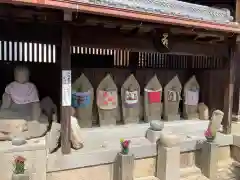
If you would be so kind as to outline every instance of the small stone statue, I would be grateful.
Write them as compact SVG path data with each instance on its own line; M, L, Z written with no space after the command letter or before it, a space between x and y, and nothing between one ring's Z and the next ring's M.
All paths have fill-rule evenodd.
M127 79L122 86L121 90L122 104L122 108L123 118L124 124L134 123L138 123L139 122L140 112L140 87L137 81L133 75L130 75Z
M100 83L97 89L97 102L99 118L100 126L111 125L116 125L117 117L117 111L116 111L118 104L118 92L117 87L112 78L110 74L108 74Z
M209 120L209 108L207 107L208 106L203 103L199 103L198 105L199 119L202 120Z
M187 82L184 87L184 100L183 111L183 115L185 119L199 119L198 106L199 101L199 97L200 87L197 81L195 76L192 76Z
M15 80L6 87L5 92L2 97L2 104L0 112L0 140L11 140L15 138L22 138L27 139L36 138L44 135L47 131L49 123L48 121L48 117L43 114L41 109L38 94L37 88L33 83L29 82L29 70L23 66L19 66L15 68L14 74Z
M162 87L156 75L154 75L151 79L146 86L144 90L144 120L147 122L149 122L153 120L161 120L162 110Z
M79 125L83 128L88 128L92 127L92 122L93 116L92 118L93 106L94 92L93 88L91 84L87 78L83 73L73 84L72 87L72 105L75 109L76 107L76 114L78 121Z
M176 120L180 120L179 108L179 104L181 99L181 93L182 87L179 79L178 76L176 76L165 86L164 91L164 120L169 121Z
M212 134L212 135L216 135L217 131L220 129L224 114L223 112L219 110L214 110L216 111L213 111L211 119L209 123L208 128Z

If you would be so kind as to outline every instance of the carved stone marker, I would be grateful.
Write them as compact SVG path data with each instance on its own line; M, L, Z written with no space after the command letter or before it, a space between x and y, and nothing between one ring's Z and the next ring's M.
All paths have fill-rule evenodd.
M216 111L213 111L211 119L209 123L208 127L213 135L216 134L219 129L220 129L222 120L223 120L224 113L223 112L219 110L214 110Z
M199 97L200 87L197 81L195 76L192 76L187 82L184 87L184 100L183 111L183 115L185 119L198 119L199 117L198 111L198 107Z
M199 119L204 120L209 120L209 108L207 107L208 106L203 103L199 103L198 105Z
M97 89L97 102L99 118L100 126L112 125L116 125L117 115L116 116L116 111L118 104L118 92L117 87L112 78L110 74L108 74L100 83Z
M162 110L162 101L161 103L162 97L162 87L156 75L155 74L147 84L144 90L144 120L147 122L149 122L153 120L161 120Z
M178 76L175 76L164 88L164 120L170 121L173 120L179 120L180 118L179 109L179 105L181 98L181 93L182 87L179 79Z
M92 127L92 119L93 119L92 115L93 109L94 91L92 85L88 79L83 73L73 84L72 87L72 105L75 109L76 107L76 117L77 115L78 122L82 128L87 128Z
M219 148L217 144L213 143L205 142L203 145L201 152L201 169L204 176L205 176L211 180L216 180L217 177L216 177L218 169L218 148Z
M133 154L129 154L125 155L120 153L118 153L115 164L115 175L114 179L117 180L132 180L134 179L133 175L134 171L134 158Z
M123 120L125 124L134 123L138 123L140 118L140 87L137 81L133 75L130 75L127 79L122 86L121 91L122 102L122 106Z
M180 139L176 136L171 134L167 135L168 134L162 134L158 142L157 159L157 178L159 178L161 180L179 180L180 178Z

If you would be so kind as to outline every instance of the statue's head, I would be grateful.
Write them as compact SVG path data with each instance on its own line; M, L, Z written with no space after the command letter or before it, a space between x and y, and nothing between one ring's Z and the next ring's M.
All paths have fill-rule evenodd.
M14 71L14 75L15 81L16 81L22 84L28 82L29 80L29 71L27 67L23 66L17 66Z

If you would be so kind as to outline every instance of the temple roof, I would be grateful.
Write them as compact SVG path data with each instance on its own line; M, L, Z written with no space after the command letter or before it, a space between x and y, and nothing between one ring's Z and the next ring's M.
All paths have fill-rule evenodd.
M77 0L77 1L85 3L90 3L92 4L105 6L124 9L137 11L156 14L162 14L181 17L189 19L195 19L205 21L221 23L225 24L233 21L233 17L231 15L229 10L227 9L219 9L217 8L200 5L184 2L176 0Z
M230 13L230 11L226 9L222 9L189 3L184 2L176 0L47 0L41 1L37 0L10 0L0 0L4 3L29 5L43 7L48 7L67 10L99 15L109 16L128 19L141 21L146 22L161 23L165 24L178 25L187 27L198 28L203 28L207 30L221 31L225 32L240 33L240 27L239 23L233 22L233 18Z

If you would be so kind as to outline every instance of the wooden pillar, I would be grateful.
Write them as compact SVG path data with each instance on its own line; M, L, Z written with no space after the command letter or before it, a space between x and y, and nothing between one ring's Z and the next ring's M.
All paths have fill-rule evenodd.
M69 15L64 14L64 22L62 26L62 33L61 54L61 104L61 112L60 116L61 128L61 143L62 153L65 154L69 154L71 151L70 132L71 134L71 81L71 33L70 28L67 22L65 21L69 21Z
M235 18L236 22L240 22L240 0L236 0L236 7Z
M233 99L234 86L235 76L235 70L237 58L239 57L239 53L240 49L239 43L238 43L240 39L238 38L233 38L230 45L231 46L230 59L227 68L227 73L225 86L226 86L224 94L224 108L223 127L223 132L226 134L230 134L231 132L232 117Z

